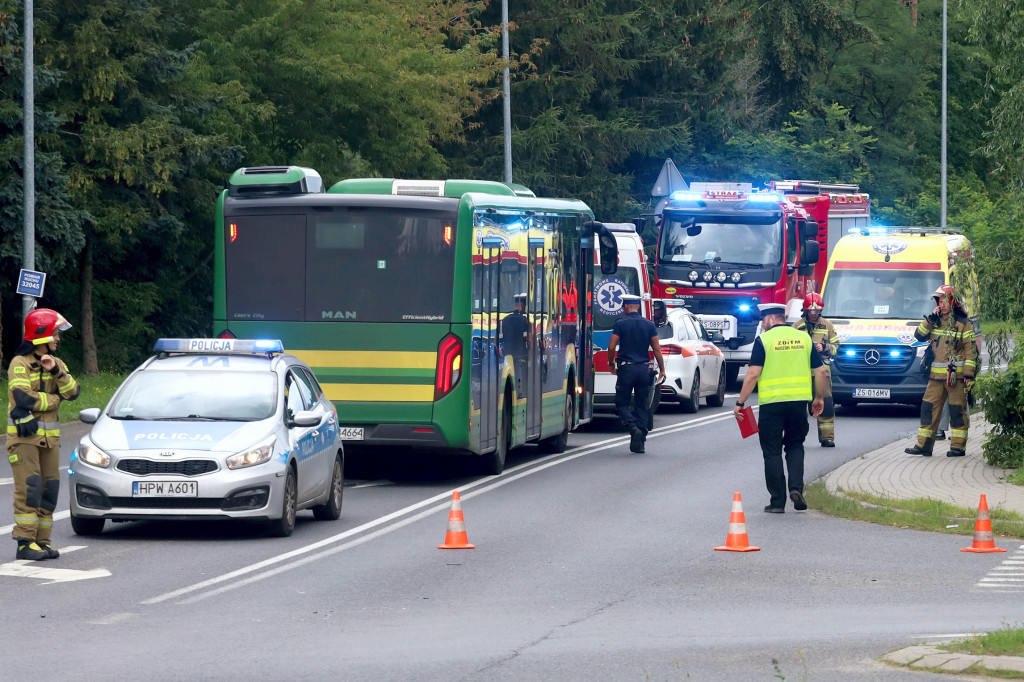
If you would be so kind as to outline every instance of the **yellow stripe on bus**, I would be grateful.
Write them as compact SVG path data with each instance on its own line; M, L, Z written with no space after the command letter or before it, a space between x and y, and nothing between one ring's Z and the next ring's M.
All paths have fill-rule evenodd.
M336 351L290 350L289 352L310 366L320 368L413 368L434 369L436 364L437 351L416 352L408 351Z
M434 385L412 384L351 384L323 383L322 387L327 398L333 401L352 402L432 402L434 397Z

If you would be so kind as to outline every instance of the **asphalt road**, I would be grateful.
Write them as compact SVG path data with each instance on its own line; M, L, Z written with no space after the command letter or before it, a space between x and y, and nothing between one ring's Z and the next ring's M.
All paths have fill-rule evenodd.
M233 524L155 523L109 524L101 537L79 538L71 531L65 484L53 539L65 552L59 560L30 565L79 573L17 574L13 541L0 559L0 621L6 634L0 647L5 679L286 679L332 675L351 680L772 680L911 680L920 674L884 666L873 660L887 651L942 635L994 629L1020 619L1020 595L981 593L973 586L1000 558L960 553L963 538L851 522L811 512L770 515L760 511L767 502L757 438L741 440L729 408L702 408L696 416L660 411L645 455L631 455L614 418L602 417L570 439L571 451L550 457L528 447L511 453L507 471L499 477L468 476L460 462L406 459L351 463L341 520L321 523L304 511L292 538L266 539L258 528ZM858 455L916 431L915 409L877 406L840 412L835 450L808 446L807 482ZM726 540L733 492L742 493L748 534L760 552L715 552ZM460 490L471 550L441 550L452 491ZM0 525L11 523L11 483L0 478ZM88 427L76 424L65 429L65 463L77 434Z

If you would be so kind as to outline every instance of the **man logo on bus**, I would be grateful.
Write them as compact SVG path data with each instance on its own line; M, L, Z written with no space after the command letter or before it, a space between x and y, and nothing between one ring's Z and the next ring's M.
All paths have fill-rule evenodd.
M596 296L597 304L602 313L608 316L617 316L621 314L623 310L622 295L629 293L628 288L625 282L616 278L610 277L601 281L597 287Z
M872 248L877 252L884 255L893 255L901 252L907 248L908 244L907 240L892 238L879 238L872 241Z

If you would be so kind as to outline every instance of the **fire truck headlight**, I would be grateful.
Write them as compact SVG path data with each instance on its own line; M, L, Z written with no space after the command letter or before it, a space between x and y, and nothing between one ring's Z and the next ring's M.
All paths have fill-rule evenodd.
M693 270L688 274L689 281L696 281L699 277L697 271Z
M725 272L718 272L715 278L719 283L724 282L727 278L727 276Z
M703 277L704 281L709 282L712 280L713 276L711 272L709 271L708 271L703 274Z
M740 282L741 278L741 274L738 272L736 272L731 275L731 278L732 282L736 283Z

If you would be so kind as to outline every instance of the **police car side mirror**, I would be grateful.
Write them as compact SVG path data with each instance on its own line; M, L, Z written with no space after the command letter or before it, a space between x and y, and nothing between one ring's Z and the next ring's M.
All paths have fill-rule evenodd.
M320 415L312 411L299 411L289 423L289 427L310 427L319 425L321 421Z
M97 422L101 412L100 408L87 408L79 411L79 420L85 423L92 424Z
M653 320L657 326L664 326L668 323L667 316L667 308L664 301L657 300L653 302Z

